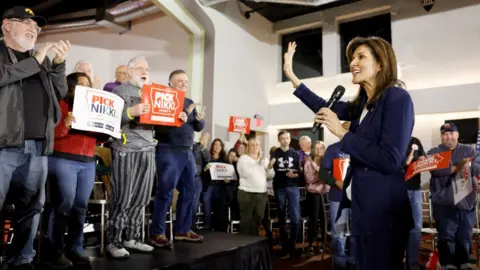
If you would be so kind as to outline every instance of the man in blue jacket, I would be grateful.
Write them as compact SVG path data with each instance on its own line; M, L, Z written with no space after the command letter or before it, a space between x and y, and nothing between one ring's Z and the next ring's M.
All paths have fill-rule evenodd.
M180 241L199 242L203 241L203 237L191 231L192 217L193 212L192 208L195 195L195 186L196 164L192 149L194 142L194 132L199 132L204 128L203 112L197 112L194 102L188 98L184 98L184 110L179 116L183 123L180 127L157 126L155 130L155 137L158 141L156 156L158 179L156 194L156 198L154 204L154 212L152 218L152 244L158 247L171 246L171 241L165 237L165 221L172 200L175 187L179 192L176 209L176 215L175 240ZM188 78L186 72L182 70L174 70L169 77L169 86L177 90L186 91L188 84Z
M476 181L472 182L470 187L464 186L470 191L467 196L457 197L462 188L455 180L458 172L462 171L465 166L470 162L470 158L474 157L471 168L472 177L474 178L479 175L480 167L480 161L476 152L472 147L458 143L458 139L459 135L457 127L452 123L448 123L441 126L440 130L442 143L429 151L427 155L448 151L452 151L451 163L448 168L431 171L431 179L430 188L433 213L438 233L438 247L440 264L447 269L468 269L470 258L470 251L472 243L472 234L473 228L476 218Z

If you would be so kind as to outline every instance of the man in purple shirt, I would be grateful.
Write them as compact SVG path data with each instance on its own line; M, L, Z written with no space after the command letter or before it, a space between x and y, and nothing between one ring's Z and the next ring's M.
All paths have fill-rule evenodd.
M128 81L128 77L127 66L125 65L120 65L116 70L116 81L107 83L104 87L103 90L107 91L112 92L113 89L122 84L127 82Z

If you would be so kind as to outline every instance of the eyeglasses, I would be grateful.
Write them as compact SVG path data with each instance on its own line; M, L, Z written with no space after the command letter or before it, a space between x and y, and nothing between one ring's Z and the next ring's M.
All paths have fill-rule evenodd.
M41 28L36 25L36 24L33 20L29 19L10 19L10 21L20 22L21 23L28 26L32 27L39 33L41 32Z

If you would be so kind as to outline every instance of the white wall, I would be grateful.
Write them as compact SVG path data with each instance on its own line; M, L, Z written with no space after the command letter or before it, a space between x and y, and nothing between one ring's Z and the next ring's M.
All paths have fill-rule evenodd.
M212 8L203 8L212 21L215 28L215 45L213 104L213 118L214 126L228 127L229 116L244 116L253 118L254 114L259 114L264 117L263 126L257 130L265 130L269 122L270 114L269 101L267 95L268 90L274 88L279 74L278 51L278 43L277 36L273 34L273 24L257 14L253 14L249 20L244 19L240 13L236 1L229 1ZM236 140L237 135L231 133L232 140ZM247 8L242 5L243 10ZM230 138L221 138L228 140Z
M73 45L67 60L67 72L71 72L78 60L88 60L93 66L95 73L100 76L103 83L109 82L114 80L115 69L118 65L127 63L129 59L138 56L145 56L149 62L151 81L161 84L168 84L168 76L170 72L176 69L183 69L188 70L188 57L189 35L170 18L167 16L153 15L134 22L130 31L122 35L119 35L102 28L49 34L40 37L39 43L48 42L53 42L61 39L70 41Z

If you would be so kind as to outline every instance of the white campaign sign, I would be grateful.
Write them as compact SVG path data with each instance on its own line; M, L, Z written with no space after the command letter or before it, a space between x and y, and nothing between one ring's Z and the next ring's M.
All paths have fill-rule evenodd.
M75 95L72 114L75 118L75 122L72 124L72 128L80 130L104 133L116 138L121 138L121 133L120 128L124 104L124 100L118 96L109 92L77 85L75 89Z
M210 162L212 163L208 163L211 165L209 169L211 175L211 179L214 180L238 180L236 175L234 166L231 164L224 163Z

